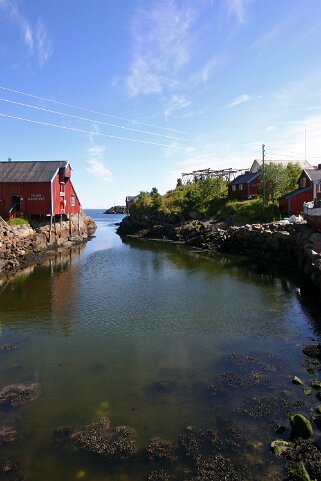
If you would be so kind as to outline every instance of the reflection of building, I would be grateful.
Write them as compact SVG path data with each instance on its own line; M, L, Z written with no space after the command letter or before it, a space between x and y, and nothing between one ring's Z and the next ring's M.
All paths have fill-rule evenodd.
M3 326L8 327L13 323L17 326L35 328L39 330L58 329L68 334L73 324L76 310L76 299L79 295L76 291L78 272L78 264L77 259L85 247L84 243L69 249L55 252L50 258L45 260L41 265L30 267L18 273L1 291L0 320Z
M8 161L6 162L0 162L0 215L7 217L17 215L36 215L51 216L76 213L80 213L80 203L71 181L71 167L67 161Z

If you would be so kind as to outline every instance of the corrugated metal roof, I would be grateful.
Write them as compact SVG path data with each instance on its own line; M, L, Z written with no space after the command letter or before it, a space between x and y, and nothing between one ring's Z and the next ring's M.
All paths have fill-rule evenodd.
M8 161L6 162L0 162L0 182L14 183L25 182L50 182L57 170L61 167L65 167L68 163L67 161Z
M261 172L257 173L245 172L247 173L238 176L228 184L230 185L234 185L238 184L247 183L260 175L261 175Z

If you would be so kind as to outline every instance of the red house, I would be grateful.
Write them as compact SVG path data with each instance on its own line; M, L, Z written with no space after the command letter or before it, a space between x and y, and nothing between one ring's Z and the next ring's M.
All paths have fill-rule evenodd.
M80 203L71 181L71 167L67 161L8 161L6 162L0 162L0 215L6 217L11 217L18 214L31 216L35 215L50 216L79 213L81 209Z
M313 186L315 182L317 185L317 197L321 199L321 164L319 164L318 168L310 169L304 169L301 174L298 180L298 189L291 192L280 197L279 202L279 206L282 211L287 214L298 214L303 212L303 206L304 202L308 202L313 200Z
M252 173L249 171L241 175L240 175L230 182L228 186L228 196L231 198L243 199L247 199L259 195L259 191L261 172Z

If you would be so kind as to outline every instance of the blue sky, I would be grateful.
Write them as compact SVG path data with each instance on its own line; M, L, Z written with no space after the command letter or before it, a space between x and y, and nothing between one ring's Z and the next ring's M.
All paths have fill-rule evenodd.
M307 158L313 165L321 162L321 2L314 0L81 0L0 0L0 88L0 136L0 160L45 160L68 159L73 167L73 181L84 207L102 208L124 203L124 197L157 186L162 193L174 186L180 173L201 168L245 168L261 155L261 143L266 145L267 157L275 159L303 159L305 154L305 124L307 135Z

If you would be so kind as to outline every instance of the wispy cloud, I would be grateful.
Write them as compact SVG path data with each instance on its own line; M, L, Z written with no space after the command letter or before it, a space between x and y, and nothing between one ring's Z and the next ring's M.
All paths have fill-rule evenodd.
M191 103L185 96L181 95L172 95L168 104L163 114L167 117L172 116L176 111L181 110L189 106Z
M134 43L133 50L133 59L127 79L127 86L131 95L144 95L162 92L165 86L175 86L175 76L182 67L190 60L190 29L195 17L194 10L185 6L179 7L174 0L166 0L162 2L154 2L148 11L140 9L136 11L132 26L132 31Z
M235 15L240 23L244 23L246 15L246 10L251 0L226 0L227 4L228 14L231 15Z
M49 39L47 30L42 20L40 18L35 25L32 25L22 13L21 13L15 0L0 0L0 8L10 19L13 24L19 29L22 40L28 51L32 55L36 58L40 66L42 66L47 62L53 51L52 45Z
M90 147L88 147L87 152L89 157L87 161L88 165L86 169L91 175L101 180L108 182L112 182L112 172L106 167L104 163L104 159L106 151L106 145L99 145L95 143L94 135L89 136L90 143ZM94 131L98 131L98 127L96 126Z
M248 102L251 98L251 96L247 94L244 94L240 96L231 101L228 105L228 108L233 108L240 105L241 104Z

